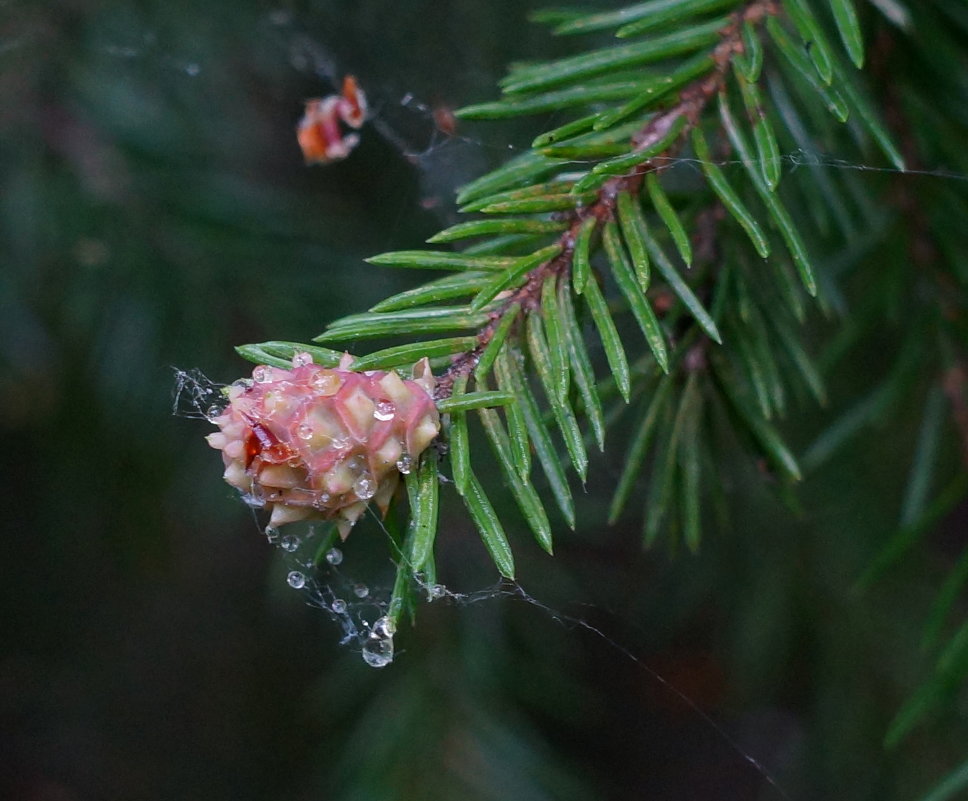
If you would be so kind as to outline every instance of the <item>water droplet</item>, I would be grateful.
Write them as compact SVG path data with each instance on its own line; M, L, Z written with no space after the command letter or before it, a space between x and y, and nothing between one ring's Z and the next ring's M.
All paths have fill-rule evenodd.
M298 571L291 571L287 577L287 582L293 589L302 589L306 583L306 578L304 574Z
M278 442L262 450L262 455L265 460L279 464L288 462L292 459L296 458L296 466L300 462L294 455L288 444L282 442Z
M383 616L375 621L372 628L372 634L383 639L392 637L396 631L396 624L389 616Z
M265 501L263 496L252 493L243 493L240 498L245 504L251 508L256 509L264 507Z
M396 463L396 466L400 473L405 475L410 473L413 463L412 457L408 454L404 453Z
M264 533L268 541L273 544L277 542L279 537L279 533L278 529L270 526L268 526L264 529Z
M394 404L387 401L378 401L375 405L373 415L374 418L379 421L388 421L393 419L396 411Z
M312 379L312 385L317 392L322 395L332 395L339 389L341 382L338 376L330 371L319 371Z
M433 600L441 598L445 596L447 592L445 586L440 584L434 584L427 587L428 599Z
M393 640L392 637L383 638L370 635L363 645L362 653L364 661L369 665L376 668L380 668L384 667L392 662L394 654Z
M377 484L370 475L364 473L354 483L353 490L357 497L362 500L367 500L371 498L376 494Z
M326 552L325 557L326 561L331 565L335 566L341 564L343 560L343 553L337 548L332 548Z
M314 497L312 505L317 509L321 510L328 509L332 498L330 494L326 492L320 492Z
M364 584L360 583L355 585L353 589L354 594L359 598L366 598L369 594L369 588Z
M221 404L213 404L207 408L205 415L210 422L215 422L224 413L225 409Z
M313 427L305 423L298 425L297 432L297 436L301 439L306 440L311 440L314 434Z
M312 358L309 353L303 352L294 355L292 359L292 364L294 368L303 367L312 364Z
M271 368L264 366L257 366L253 371L253 380L257 383L266 383L272 380Z
M248 390L253 384L253 380L245 378L240 378L233 382L231 386L235 387L239 387Z
M337 437L333 437L331 441L331 447L335 449L342 450L348 448L350 443L348 436L339 436Z
M194 77L200 74L201 69L199 65L193 62L186 65L184 69L187 75Z
M245 504L251 508L263 508L265 505L265 497L263 487L256 482L252 482L250 492L241 492L241 499Z
M298 536L289 534L281 537L280 543L280 547L284 550L291 553L297 550L300 544L300 540Z
M346 612L347 606L346 602L341 599L336 599L332 602L331 607L332 611L337 614L343 614Z

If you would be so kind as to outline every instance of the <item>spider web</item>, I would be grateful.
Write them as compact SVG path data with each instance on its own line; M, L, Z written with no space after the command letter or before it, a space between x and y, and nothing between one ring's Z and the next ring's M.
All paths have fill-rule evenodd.
M354 575L352 552L341 548L333 525L301 522L286 526L284 533L265 524L261 503L247 494L239 497L251 509L255 526L270 546L277 548L285 567L285 581L290 589L301 594L309 606L323 611L338 629L338 644L360 654L368 666L383 668L394 661L394 632L388 621L395 564L388 564L380 577L370 568L364 577ZM694 700L637 655L634 649L621 643L584 617L567 614L534 597L518 582L505 579L491 586L461 592L442 583L428 583L420 572L411 570L411 577L424 601L464 608L477 604L507 601L522 603L541 611L552 622L571 631L584 631L633 664L713 732L729 750L783 799L791 799L770 771ZM222 413L226 405L226 386L211 381L199 370L175 370L172 411L178 417L210 421ZM371 507L363 521L381 530L390 551L398 552L393 536Z
M482 166L530 150L529 143L516 144L481 132L482 125L474 125L474 135L466 133L467 126L454 119L447 104L424 97L418 90L395 89L363 82L370 106L364 135L380 137L390 144L418 171L424 191L424 208L440 208L443 216L452 216L453 198L458 187L481 174ZM264 14L264 26L280 54L298 74L318 77L320 96L336 91L351 68L343 66L326 45L303 29L295 14L283 8ZM854 161L815 149L801 147L779 155L784 170L790 174L801 168L899 174L944 179L959 182L968 181L968 174L940 167L928 169L900 169L891 166ZM148 31L121 41L102 44L104 54L122 60L149 59L161 68L176 71L190 78L198 78L208 66L200 54L177 54L170 51L154 32ZM660 171L680 166L699 170L703 161L692 157L660 157L652 158ZM909 21L894 19L892 0L877 0L888 8L881 11L902 29ZM742 167L745 162L728 158L713 161L719 167ZM5 50L16 49L29 41L29 34L6 44ZM577 158L573 163L580 165L586 163Z
M332 621L340 645L361 654L368 664L381 668L393 660L393 633L382 629L389 607L394 566L388 563L380 576L355 563L352 547L341 547L328 524L295 524L281 533L259 522L260 504L244 499L253 509L256 525L286 565L286 584ZM362 135L382 137L419 172L425 207L445 218L451 215L454 189L476 175L472 169L500 154L507 157L528 148L478 134L468 136L460 125L453 132L440 124L449 110L414 91L397 91L363 84L372 108ZM426 584L418 574L414 578L426 602L465 607L504 599L538 608L551 621L570 630L584 630L632 662L699 719L780 796L790 798L767 768L696 702L650 666L630 647L622 644L583 617L566 614L532 596L521 584L506 581L474 590L459 590L443 584ZM345 71L322 43L300 30L291 13L277 11L267 15L267 23L284 46L292 70L320 77L322 94L337 86ZM907 170L853 161L831 154L801 148L781 155L784 171L792 173L800 169L897 173L961 182L968 181L967 175L945 169ZM210 421L226 404L222 386L209 381L201 372L176 370L174 412L179 416ZM106 51L119 58L156 57L156 44L150 38L140 45L117 45ZM196 78L204 68L200 61L164 57L166 66ZM698 170L702 162L690 157L662 159L661 169ZM371 511L369 525L380 527L392 548L393 539L381 520ZM740 160L716 161L719 166L740 168ZM374 653L373 644L377 639L383 648Z

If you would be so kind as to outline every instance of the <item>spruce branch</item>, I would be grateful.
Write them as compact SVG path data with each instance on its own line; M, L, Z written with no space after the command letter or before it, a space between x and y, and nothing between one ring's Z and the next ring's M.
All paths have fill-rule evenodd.
M463 108L458 118L512 117L562 108L578 108L578 117L536 137L530 150L461 189L461 212L483 217L449 227L428 241L439 246L480 239L462 250L404 250L368 258L370 264L450 273L387 299L369 311L336 320L315 340L327 346L311 351L283 342L244 347L241 354L273 364L306 351L319 363L353 370L400 370L424 357L435 370L432 396L443 420L454 484L501 574L512 577L514 564L503 522L481 483L469 423L478 420L517 507L541 548L551 552L553 527L531 473L539 466L563 521L574 528L575 514L567 467L584 483L590 464L585 439L604 449L605 430L634 398L643 404L631 424L630 448L609 517L618 519L643 471L651 476L644 513L643 541L652 545L664 529L695 550L700 543L704 475L715 469L714 430L726 424L774 476L796 482L803 471L773 422L790 408L789 395L825 400L824 382L801 341L799 327L806 315L805 295L816 296L822 284L802 232L828 226L812 187L784 180L805 193L814 221L798 207L791 213L781 198L781 143L803 142L809 123L828 136L827 112L841 123L852 113L890 159L901 162L878 116L855 86L828 40L825 25L832 22L855 64L862 56L860 31L849 0L837 1L828 20L815 16L807 2L686 0L670 4L647 2L616 12L569 17L557 30L567 34L614 28L621 43L542 64L517 65L503 82L504 99ZM399 570L417 574L431 563L437 505L411 487L409 494L420 559L399 559ZM392 335L405 343L355 357L343 357L329 346ZM599 381L585 328L596 331L609 375ZM669 166L694 159L700 169L678 183ZM845 190L827 179L823 204L838 203ZM417 468L437 456L428 450Z
M338 510L299 484L297 448L259 424L235 460L234 484L253 487L247 459L274 449L289 457L283 478L298 484L272 495L281 520L304 512L341 525L322 540L326 548L347 531L370 499L392 515L385 526L397 572L387 612L365 642L392 655L392 631L416 611L418 596L436 597L438 517L456 491L498 573L512 579L517 568L513 506L541 550L551 555L561 523L574 529L581 510L573 495L574 481L594 477L609 429L623 433L607 522L638 516L643 546L700 548L738 445L760 479L795 508L794 482L822 476L834 455L847 455L874 425L907 478L897 495L893 529L876 545L857 585L862 590L894 568L963 502L968 490L968 273L964 270L966 200L950 182L921 183L904 169L926 172L939 163L966 174L963 128L952 108L963 108L964 87L953 69L968 29L955 3L927 3L917 15L918 39L880 28L868 58L863 45L882 7L856 9L853 0L650 0L610 12L551 12L539 16L563 36L613 30L617 42L544 63L515 65L502 83L503 97L457 111L464 120L556 114L525 152L460 189L457 200L465 219L428 239L429 248L379 253L369 264L434 272L431 279L330 324L311 345L273 341L238 348L260 367L279 370L281 395L292 374L367 386L361 397L309 404L337 429L356 435L350 459L325 467L347 487ZM885 738L893 747L927 718L951 706L968 667L968 628L957 614L968 583L968 549L955 556L926 618L922 648L931 661L924 683L900 709ZM398 380L408 391L395 439L425 445L394 452L368 419ZM784 436L785 421L804 407L828 406L831 413L808 446L798 451ZM878 378L843 376L847 355L876 352ZM344 350L389 337L388 347L350 356ZM816 310L837 324L821 347ZM311 421L302 409L289 427L296 435ZM856 71L867 57L871 86ZM896 66L916 50L915 69ZM398 526L395 509L408 509L408 522ZM507 490L507 504L494 493L498 482ZM949 54L934 63L930 49Z
M573 272L576 243L579 237L594 238L606 223L614 219L619 197L637 196L647 175L656 171L658 164L673 158L682 147L684 137L699 124L703 110L722 89L733 58L746 52L744 37L745 26L757 26L766 16L778 13L778 4L772 0L755 0L732 15L728 24L718 30L720 41L710 55L710 71L684 88L672 106L653 118L631 136L631 153L644 159L627 172L609 179L598 189L594 202L559 212L554 220L568 226L558 239L556 255L529 271L522 286L504 296L499 307L490 312L490 321L477 335L477 347L458 356L437 381L435 398L448 398L455 378L467 375L476 367L482 353L508 314L515 318L537 312L542 288L546 282L567 277Z

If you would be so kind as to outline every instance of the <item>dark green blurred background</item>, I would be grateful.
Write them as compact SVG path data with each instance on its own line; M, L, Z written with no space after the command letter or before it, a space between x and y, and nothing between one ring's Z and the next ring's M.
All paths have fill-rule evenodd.
M596 465L577 534L561 530L556 559L543 556L518 526L515 541L524 589L553 608L598 627L620 647L522 601L492 597L475 604L423 606L416 629L400 632L395 664L376 672L339 641L338 627L284 584L285 566L220 477L220 460L203 442L206 423L172 415L173 367L200 368L214 380L229 381L252 368L233 355L233 345L268 339L307 340L330 321L424 278L363 266L366 255L415 246L451 219L451 189L500 161L532 129L479 126L447 142L418 104L451 106L485 100L509 59L545 56L564 46L524 22L528 3L482 2L127 3L81 1L57 3L5 2L0 9L0 205L0 407L4 483L3 636L0 654L0 793L4 798L49 801L88 799L747 799L779 797L744 754L763 763L791 798L912 798L954 765L967 740L955 709L935 716L892 754L880 742L898 705L928 673L916 646L925 609L947 561L943 549L926 549L862 597L849 590L894 519L882 499L898 479L882 467L910 442L869 441L870 467L862 483L840 471L804 487L800 519L781 506L742 461L723 479L738 508L731 527L707 539L699 557L641 553L637 521L609 530L602 523L621 448ZM376 113L350 160L325 168L304 167L293 131L304 98L329 92L344 71L357 74ZM494 582L485 553L460 513L453 508L440 537L440 576L455 592L484 589ZM361 530L345 546L347 570L385 570L385 542ZM689 696L685 704L655 673Z

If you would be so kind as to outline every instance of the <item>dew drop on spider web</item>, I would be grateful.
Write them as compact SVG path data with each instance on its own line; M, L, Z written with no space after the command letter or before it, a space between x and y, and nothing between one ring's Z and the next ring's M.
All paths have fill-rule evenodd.
M354 594L359 598L363 599L369 596L369 589L367 585L361 583L355 585L353 589Z
M243 493L241 496L241 501L251 508L256 509L264 507L265 501L261 494L254 492L250 493Z
M372 634L380 638L388 638L393 636L396 631L396 626L393 620L387 616L382 616L373 623L372 630Z
M288 534L281 537L280 542L280 546L284 551L292 553L298 549L300 544L300 539L295 535Z
M331 565L336 566L340 564L343 560L343 553L337 548L331 548L326 552L325 557L326 561Z
M340 615L345 613L347 609L347 605L345 601L341 599L336 599L332 602L331 607L332 611L337 614Z
M392 636L381 637L372 632L364 643L362 649L363 660L372 667L379 668L385 667L393 661L394 652L394 648Z
M287 582L293 589L302 589L306 584L306 576L302 573L298 571L291 571L287 577Z

